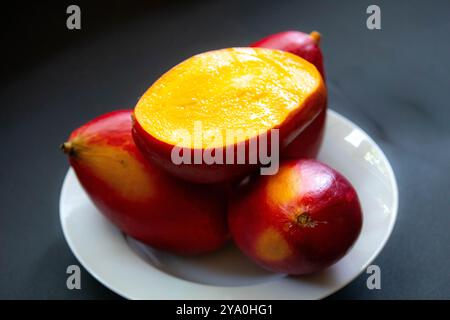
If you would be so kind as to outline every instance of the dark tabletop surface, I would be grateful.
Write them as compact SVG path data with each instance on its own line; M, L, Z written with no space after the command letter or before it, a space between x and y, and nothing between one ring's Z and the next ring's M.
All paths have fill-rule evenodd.
M392 236L375 262L381 268L382 290L367 290L365 273L330 298L382 299L387 298L450 298L450 42L450 1L375 1L381 8L381 30L368 30L366 9L373 1L233 1L198 1L95 2L78 2L82 11L82 30L67 31L65 11L70 2L35 2L2 9L1 25L3 58L0 93L1 123L0 193L1 197L0 232L0 298L115 299L119 297L107 289L82 269L82 290L66 289L67 265L79 264L64 240L59 219L59 192L69 164L57 147L75 127L108 110L133 107L140 95L162 72L191 55L214 48L246 45L268 34L288 29L321 31L327 76L331 88L330 107L352 120L369 133L385 152L393 167L398 181L400 194L398 219Z

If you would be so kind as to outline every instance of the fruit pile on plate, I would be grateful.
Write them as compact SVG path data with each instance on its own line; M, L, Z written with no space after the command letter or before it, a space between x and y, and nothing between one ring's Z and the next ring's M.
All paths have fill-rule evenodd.
M76 129L62 146L84 189L101 212L126 234L152 247L181 255L205 254L219 249L231 238L246 255L266 269L287 274L306 274L325 268L343 257L356 240L362 228L362 215L357 193L346 178L328 166L315 160L322 141L326 118L327 98L318 32L307 34L294 30L269 36L246 48L227 48L198 54L175 66L159 78L142 96L134 109L115 111L101 116Z

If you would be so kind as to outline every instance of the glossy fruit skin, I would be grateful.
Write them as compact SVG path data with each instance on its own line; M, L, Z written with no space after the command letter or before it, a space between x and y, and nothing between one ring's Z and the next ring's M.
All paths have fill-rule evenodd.
M77 129L72 133L67 144L72 144L69 153L70 162L81 184L99 210L123 232L153 247L184 255L194 255L213 251L221 247L229 238L226 219L226 204L225 193L218 187L213 186L206 188L190 184L172 177L146 161L134 144L131 134L131 110L121 110L102 115ZM86 155L101 157L105 152L109 153L107 159L100 159L102 174L90 165L93 159L87 160ZM120 182L105 180L105 173L116 174L110 170L123 170L119 162L124 165L124 173ZM136 192L130 193L121 186L128 186ZM149 194L135 195L148 188ZM100 145L102 151L96 154ZM146 183L150 182L150 189ZM137 168L134 172L131 168Z
M289 52L301 57L315 65L324 78L323 56L317 40L312 34L309 34L298 31L285 31L274 34L268 36L252 44L251 47L259 47L275 49Z
M315 272L330 266L344 256L356 241L361 231L363 219L361 208L356 192L349 182L340 174L331 168L315 160L290 160L283 163L278 174L273 176L260 176L237 192L230 202L228 220L233 239L240 249L259 265L274 272L299 275Z
M300 133L300 135L284 148L281 153L281 159L313 159L317 158L321 146L323 141L325 130L327 111L325 106L312 122Z
M137 121L133 121L132 135L136 145L148 161L158 166L170 174L176 177L195 184L221 184L225 185L239 180L258 168L258 165L250 165L248 161L248 153L246 153L245 163L237 165L215 164L208 164L202 163L198 164L194 164L194 152L199 152L203 156L206 150L198 149L191 149L191 164L174 164L171 159L171 154L174 146L154 138L146 132L146 131ZM248 150L249 143L245 142L245 149ZM223 154L226 154L226 148L222 148ZM236 155L233 160L236 164ZM270 150L270 146L267 148Z
M152 136L140 125L138 121L133 120L132 136L137 146L146 159L173 175L189 182L204 184L220 184L238 181L259 168L260 164L249 164L249 140L245 141L245 159L244 164L237 164L237 149L236 145L232 146L234 149L234 164L194 164L193 155L196 149L191 149L192 153L191 164L174 164L171 159L171 154L174 146L159 140ZM326 105L326 91L323 82L315 94L304 101L302 109L275 129L279 130L279 142L282 157L284 148L290 148L291 143L297 143L296 138L300 131L304 130L305 126L310 125L310 120L316 117L320 117ZM267 134L267 150L271 150L271 135ZM315 131L308 134L308 139L316 139L316 133ZM312 144L303 150L313 151L317 144ZM223 147L221 152L225 155L227 152L227 148ZM203 155L207 150L197 150Z
M252 44L251 47L261 47L281 50L289 52L303 58L316 66L321 75L325 79L323 63L323 56L318 41L318 33L309 34L298 31L286 31L270 35ZM282 151L281 156L286 159L311 158L316 158L323 140L326 117L326 104L321 112L301 134Z

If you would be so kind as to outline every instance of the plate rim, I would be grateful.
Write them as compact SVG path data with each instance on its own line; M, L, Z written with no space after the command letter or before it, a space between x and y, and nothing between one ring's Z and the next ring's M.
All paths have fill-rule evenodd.
M350 126L361 131L365 137L376 150L386 165L388 173L389 180L393 190L392 209L392 217L385 236L372 254L363 265L360 271L356 273L346 281L344 281L325 294L322 295L316 299L323 299L335 293L356 279L376 258L384 248L394 229L398 217L399 195L397 180L391 164L388 158L381 148L370 135L355 123L332 109L327 108L327 116L331 115ZM68 235L67 225L64 223L62 203L64 191L68 182L70 174L73 170L70 166L65 175L61 189L59 199L59 214L60 222L65 240L74 256L85 269L93 277L104 286L116 294L126 299L133 299L132 295L122 292L110 285L106 279L99 275L81 255ZM224 288L231 288L224 286L195 283L196 286L210 286ZM192 283L184 279L178 278L178 280L192 284ZM246 285L241 287L259 286L257 285ZM168 300L163 298L155 298L155 300ZM159 270L159 272L164 272Z

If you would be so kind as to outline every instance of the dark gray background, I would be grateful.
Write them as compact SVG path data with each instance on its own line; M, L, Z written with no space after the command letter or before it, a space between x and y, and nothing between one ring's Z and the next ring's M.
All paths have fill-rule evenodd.
M119 298L82 270L82 291L68 291L65 286L67 265L79 264L66 244L60 227L58 205L60 188L68 166L67 160L57 149L73 128L104 112L120 108L132 108L141 94L165 70L193 54L215 48L246 45L268 34L288 29L318 30L323 34L322 45L330 89L330 106L362 127L379 143L393 165L399 183L400 201L398 220L391 238L375 262L382 269L382 290L369 291L365 286L366 274L362 275L330 298L450 298L450 78L450 1L375 1L382 9L382 30L371 31L366 28L366 8L373 1L229 1L185 1L77 2L82 8L82 31L68 31L65 26L67 3L35 2L2 9L1 28L3 57L1 61L2 73L0 92L1 124L0 192L1 196L0 235L0 298L51 298L100 299Z

